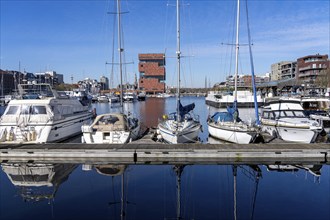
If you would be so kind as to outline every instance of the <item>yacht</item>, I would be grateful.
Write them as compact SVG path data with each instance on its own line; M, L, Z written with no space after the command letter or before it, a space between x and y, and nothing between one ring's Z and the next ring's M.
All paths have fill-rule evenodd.
M98 102L102 103L109 102L109 98L105 95L100 95L98 98Z
M118 96L117 96L114 94L109 94L109 97L108 98L110 103L116 103L120 101Z
M218 108L225 108L228 106L232 106L235 100L235 98L233 92L224 92L210 91L205 99L206 104L213 107ZM250 108L254 107L254 95L251 91L247 90L238 90L237 93L237 107L240 108ZM258 107L262 106L264 102L262 97L260 96L262 95L256 95Z
M302 97L301 100L301 104L303 108L305 113L309 118L317 121L323 126L324 130L327 134L330 134L330 99L325 97Z
M81 127L83 133L83 137L82 141L87 143L98 144L106 143L111 144L123 144L129 142L138 138L140 130L140 124L139 119L134 117L129 113L125 115L123 105L124 97L128 95L129 99L135 99L135 93L128 93L124 94L123 90L122 73L123 70L122 65L122 53L124 50L121 44L121 30L120 32L121 22L120 2L121 1L117 0L117 12L118 20L117 18L118 26L118 48L119 61L120 85L121 90L120 93L120 100L121 112L115 113L107 113L97 116L93 122L89 125L85 125Z
M281 97L276 98L266 99L265 105L262 111L261 118L260 117L261 127L262 131L279 138L285 141L305 143L313 143L316 139L319 134L323 129L321 125L317 121L310 119L304 114L304 110L301 104L300 99L287 98Z
M103 114L96 117L94 121L91 125L82 125L83 138L83 142L89 143L100 144L104 143L113 144L117 143L118 144L127 143L133 140L135 140L139 137L140 125L137 119L126 115L121 113L106 113L108 114Z
M137 97L138 101L145 101L146 99L146 93L143 91L141 91L138 95Z
M0 119L0 143L39 143L58 142L80 134L82 125L91 121L93 115L88 106L76 99L72 99L65 95L61 96L57 91L53 90L49 84L26 84L24 85L19 85L21 97L20 99L15 99L10 101L4 113Z
M132 102L136 101L137 98L135 93L133 92L125 92L123 97L123 101L128 102Z

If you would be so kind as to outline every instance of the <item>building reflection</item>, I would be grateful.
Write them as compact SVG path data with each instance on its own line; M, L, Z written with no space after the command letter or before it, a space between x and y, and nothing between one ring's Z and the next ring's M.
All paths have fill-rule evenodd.
M38 201L47 200L51 201L54 197L60 185L67 180L72 171L78 166L73 164L45 164L23 163L2 163L1 165L2 169L6 174L8 178L14 186L16 186L18 190L18 194L22 197L24 201Z
M166 99L160 98L156 98L148 97L145 102L145 104L141 104L140 107L139 112L141 117L141 122L147 127L152 128L150 127L155 127L158 125L158 121L166 112L165 105Z

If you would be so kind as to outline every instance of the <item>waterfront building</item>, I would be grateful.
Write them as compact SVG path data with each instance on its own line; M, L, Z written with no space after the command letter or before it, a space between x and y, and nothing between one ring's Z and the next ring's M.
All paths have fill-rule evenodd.
M237 86L238 88L242 88L246 89L248 88L252 88L252 78L251 74L249 75L239 75L237 81ZM266 82L270 81L269 80L269 74L267 74L263 76L255 76L255 83L258 84ZM234 76L231 75L231 76L226 77L226 84L225 82L226 87L234 87Z
M17 85L22 82L24 77L23 73L22 73L18 71L9 71L1 70L0 68L0 84L2 88L1 89L1 94L3 90L3 94L0 95L9 95L13 93L13 92L17 90Z
M312 81L315 80L322 70L327 70L325 69L330 68L330 62L328 58L328 55L323 55L318 54L314 55L308 55L297 59L297 78L301 81L307 83Z
M101 89L104 90L108 90L109 88L109 79L105 76L101 76L100 79Z
M98 94L100 91L102 87L101 83L94 79L86 78L84 80L78 81L78 85L79 89L80 89L92 94Z
M44 71L46 72L34 73L26 73L25 75L26 81L27 83L31 82L44 83L54 86L64 83L63 80L63 75L61 74L56 73L56 71Z
M271 73L270 75L271 81L283 80L284 79L295 78L295 75L297 62L293 61L280 61L282 62L278 62L271 65Z
M139 89L144 91L148 94L164 93L166 88L165 83L166 76L165 65L165 54L161 53L156 53L158 54L140 54L138 55L139 59L139 71L140 75L139 84Z

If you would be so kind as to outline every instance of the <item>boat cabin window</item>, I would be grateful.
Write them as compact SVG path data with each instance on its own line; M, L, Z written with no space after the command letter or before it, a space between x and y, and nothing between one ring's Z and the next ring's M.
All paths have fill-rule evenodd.
M263 118L268 119L275 119L275 114L272 112L263 112Z
M46 107L44 106L33 106L32 109L32 114L47 114L46 109Z
M294 111L282 111L281 113L281 117L294 117L295 116L293 112Z
M9 115L13 115L17 114L19 107L17 106L9 106L8 110L6 114Z
M19 113L22 114L27 114L25 115L31 114L35 115L42 114L47 114L46 107L44 106L35 106L23 105L21 106L9 106L9 108L6 114L9 115L14 115Z
M50 180L49 179L49 175L47 174L43 174L45 175L10 175L13 181L26 182L42 182Z
M305 117L305 115L303 111L294 111L295 118L296 117Z

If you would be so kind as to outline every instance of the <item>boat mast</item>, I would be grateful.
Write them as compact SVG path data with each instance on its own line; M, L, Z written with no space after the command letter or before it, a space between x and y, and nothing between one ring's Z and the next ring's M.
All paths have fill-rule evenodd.
M2 72L1 75L2 75L1 78L1 96L3 99L4 91L4 81L3 83L4 79L4 72Z
M177 49L176 53L177 57L177 93L176 91L177 99L177 105L176 109L177 121L178 123L181 119L180 118L180 60L181 56L180 45L180 8L180 0L177 0L176 9L177 7Z
M122 112L123 110L123 90L122 67L122 56L123 48L121 48L121 19L120 4L120 0L117 0L117 7L118 25L118 45L119 59L119 63L120 81L120 90L121 88L120 95L120 105L122 108Z
M247 20L248 38L249 49L250 59L251 68L252 80L252 84L254 99L255 114L256 120L256 125L260 125L258 110L257 93L255 81L255 76L254 65L252 52L251 41L250 28L249 23L248 10L247 1L246 3L246 12Z
M237 106L237 89L238 65L238 61L239 43L239 29L240 11L240 0L238 0L237 3L237 10L236 27L236 35L235 52L235 78L234 76L235 82L234 99L234 109L236 112Z

